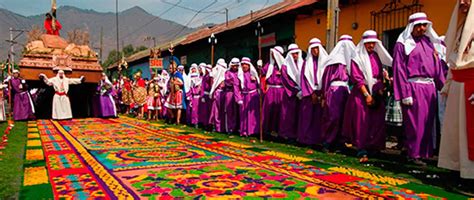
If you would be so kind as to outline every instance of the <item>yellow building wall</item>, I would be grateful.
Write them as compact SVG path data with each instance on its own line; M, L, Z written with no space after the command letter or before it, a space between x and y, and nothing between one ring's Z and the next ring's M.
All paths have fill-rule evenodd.
M371 11L378 11L382 9L386 3L391 2L388 0L358 0L358 3L342 7L340 12L338 36L345 34L350 34L353 38L356 45L360 39L363 32L371 28ZM295 40L299 47L305 50L308 48L308 43L311 38L316 37L320 39L324 45L326 42L326 23L327 19L326 15L326 11L315 11L312 16L306 17L297 17L295 24ZM420 9L424 12L427 13L429 20L433 22L433 26L439 35L444 35L448 27L453 7L454 7L456 0L420 0L420 4L424 6ZM358 22L358 28L355 30L351 29L354 22ZM412 3L412 0L402 0L403 3L408 5ZM317 24L317 19L321 20L319 24Z

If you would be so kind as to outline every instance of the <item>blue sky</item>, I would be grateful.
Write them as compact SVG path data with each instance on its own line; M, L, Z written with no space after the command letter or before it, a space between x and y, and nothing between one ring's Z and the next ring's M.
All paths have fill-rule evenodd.
M225 21L225 14L214 13L214 11L219 12L223 12L225 8L229 8L229 18L232 19L250 13L251 10L258 10L281 1L282 0L119 0L119 11L128 9L134 6L139 6L148 12L156 16L160 15L177 3L180 3L168 12L162 15L162 18L171 20L183 24L190 22L190 21L197 12L189 10L200 10L210 6L203 11L207 13L199 13L188 26L196 27L206 23L221 23ZM25 16L37 15L47 12L50 8L51 0L0 0L0 7L4 8ZM86 9L90 9L102 12L115 12L115 0L57 0L58 6L64 5L68 5Z

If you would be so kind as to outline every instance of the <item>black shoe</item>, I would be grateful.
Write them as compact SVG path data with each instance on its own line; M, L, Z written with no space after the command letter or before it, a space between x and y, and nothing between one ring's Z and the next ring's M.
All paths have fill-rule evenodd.
M427 163L424 162L420 159L409 159L409 162L412 164L423 167L427 166Z

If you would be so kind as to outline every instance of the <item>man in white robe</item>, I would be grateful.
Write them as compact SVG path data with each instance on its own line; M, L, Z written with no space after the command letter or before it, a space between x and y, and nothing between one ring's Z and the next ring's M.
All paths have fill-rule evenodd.
M67 78L65 75L63 70L59 70L56 76L52 78L47 78L47 76L43 74L40 74L40 78L48 85L53 87L55 91L55 94L53 98L52 118L57 120L72 119L72 114L71 107L69 98L67 94L69 90L69 85L78 84L82 83L85 80L83 75L79 78Z
M474 115L474 48L472 48L474 41L474 6L470 0L460 0L455 7L452 16L446 37L447 54L446 57L450 67L448 75L447 81L441 93L447 97L447 103L443 125L441 133L441 140L438 164L439 167L461 172L459 177L466 179L454 188L463 192L468 191L472 196L474 192L474 127L473 123Z

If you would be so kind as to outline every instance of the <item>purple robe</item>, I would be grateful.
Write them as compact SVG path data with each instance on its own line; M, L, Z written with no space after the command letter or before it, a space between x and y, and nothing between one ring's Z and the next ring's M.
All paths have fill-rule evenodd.
M243 104L240 107L240 130L241 134L246 136L254 134L260 132L260 102L258 89L259 85L257 81L258 77L254 77L256 80L252 80L251 72L247 71L249 72L244 72L244 86L241 92Z
M221 124L224 122L221 120L225 118L225 113L223 112L225 103L225 98L224 93L222 88L224 88L224 83L221 83L218 87L214 92L211 101L211 111L209 120L209 124L214 126L217 132L225 132L225 125Z
M22 120L27 120L34 114L33 109L32 99L31 99L27 89L26 86L21 83L22 80L18 78L12 78L11 81L12 91L14 92L13 107L13 116L15 121ZM20 85L22 85L22 87L20 90Z
M324 72L322 83L322 90L324 97L326 103L324 108L322 125L323 141L326 144L333 144L334 142L338 142L342 143L341 137L342 131L344 112L345 107L349 93L349 88L346 86L338 86L336 81L349 82L349 77L346 69L346 65L338 64L332 64L334 65L327 66Z
M224 88L224 92L225 104L223 110L224 114L224 119L222 119L224 123L224 128L225 132L230 133L238 131L239 125L238 120L239 122L239 107L237 102L242 99L240 93L240 81L237 77L237 72L228 71L225 73Z
M280 119L283 96L285 91L282 84L282 73L275 67L273 72L271 76L266 80L266 85L267 89L263 103L263 129L265 133L279 132ZM263 74L267 74L269 63L263 69Z
M282 102L281 112L280 117L279 132L279 136L286 139L296 139L297 135L297 130L298 114L297 116L298 103L299 101L296 95L299 91L297 87L298 85L291 79L287 73L287 66L283 64L281 69L282 73L282 81L285 91L283 95Z
M205 126L209 125L210 114L211 112L212 102L209 96L209 93L211 89L212 85L212 80L208 72L203 78L202 80L200 94L201 98L201 102L198 104L199 109L198 107L199 112L198 119L199 123L200 123ZM202 102L202 99L204 99L204 102Z
M199 112L199 106L201 99L201 85L196 85L198 86L192 86L189 91L188 90L187 96L190 100L189 99L190 104L188 105L190 105L186 112L187 112L187 114L188 122L193 125L194 125L198 124Z
M354 85L347 101L344 116L344 120L343 131L347 140L348 139L360 150L381 150L385 148L385 104L382 98L377 100L382 102L376 102L373 107L368 107L366 103L365 98L361 91L361 87L365 85L365 79L363 74L358 65L353 60L351 63L351 73L352 71L351 81ZM377 78L377 82L373 85L373 95L375 101L375 94L384 87L382 80L383 74L382 65L377 53L369 53L369 56L372 68L373 78Z
M106 92L102 93L101 92L102 84L104 83L102 83L96 88L99 93L96 98L96 109L99 109L94 114L98 117L115 117L116 115L116 110L115 103L111 94L113 90L111 84L110 87Z
M302 97L301 101L299 105L299 119L297 129L297 141L302 144L309 145L320 144L322 137L321 129L322 117L323 110L320 103L313 104L312 98L312 94L315 93L319 96L321 95L321 91L317 90L314 91L306 77L304 73L306 65L304 63L300 74ZM318 84L317 78L318 66L318 58L313 59L314 76L315 84Z
M439 90L443 87L445 79L443 72L442 65L439 58L435 58L434 49L433 45L427 36L423 36L419 38L414 38L416 46L410 54L406 55L403 43L396 43L394 51L394 62L393 66L394 72L394 94L396 100L401 100L409 97L413 97L413 106L408 106L402 105L403 120L404 133L406 137L405 145L408 150L408 156L412 158L428 158L432 156L435 145L435 122L437 114L437 89ZM434 80L432 81L421 83L413 80L415 78L430 78Z

